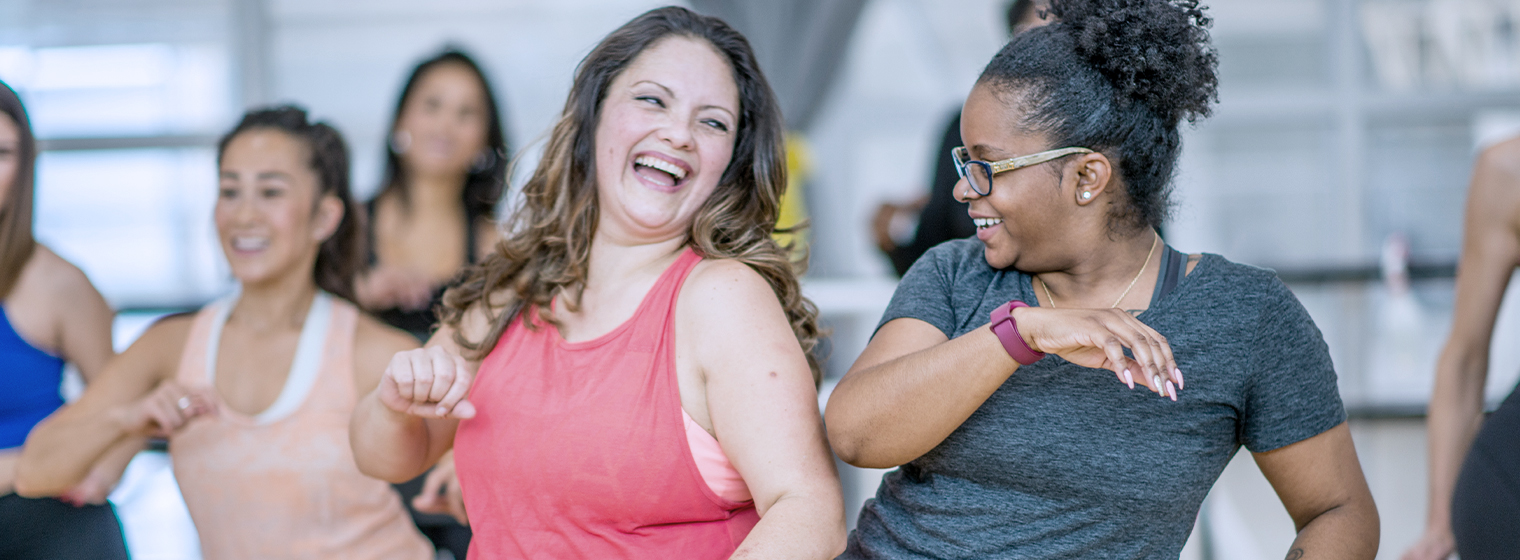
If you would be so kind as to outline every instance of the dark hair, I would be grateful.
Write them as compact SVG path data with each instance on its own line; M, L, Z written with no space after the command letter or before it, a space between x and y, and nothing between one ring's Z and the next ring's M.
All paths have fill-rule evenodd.
M0 111L12 119L19 131L19 143L17 157L17 169L7 193L0 193L0 233L0 300L6 297L19 279L22 270L34 251L36 243L32 233L36 144L25 109L15 91L6 82L0 81Z
M376 198L393 192L405 209L409 205L408 191L402 186L407 180L398 152L389 140L410 98L423 77L432 69L446 65L455 64L466 68L477 78L485 99L488 122L485 157L468 171L463 197L468 227L474 227L479 219L492 217L503 192L511 152L505 138L503 120L489 81L479 66L470 56L455 48L447 48L442 52L419 63L408 77L399 97L387 132L385 173L381 189Z
M598 220L594 140L603 102L614 79L647 48L668 37L686 37L706 42L728 63L739 92L740 109L733 155L716 188L697 213L687 232L687 244L706 258L733 259L751 267L768 282L782 306L817 380L820 371L814 352L819 336L816 307L802 296L797 277L805 265L791 260L791 252L773 239L786 182L783 122L780 107L746 39L721 20L675 6L648 11L609 34L580 63L562 114L552 130L539 165L523 189L524 203L510 216L507 233L491 256L470 270L464 280L445 294L440 321L457 329L465 312L480 304L492 322L492 331L480 340L466 340L459 331L454 338L465 350L481 356L489 352L520 309L537 309L541 319L552 322L549 312L552 298L563 291L572 305L578 300L587 278L591 244Z
M1017 34L988 64L977 83L990 85L1003 101L1022 110L1022 119L1013 124L1022 130L1045 135L1053 147L1085 146L1114 159L1127 201L1113 205L1109 223L1111 229L1158 227L1171 211L1171 181L1181 148L1180 123L1208 116L1217 97L1217 54L1210 44L1207 29L1212 23L1197 0L1052 0L1050 10L1054 23Z
M1035 6L1034 0L1015 0L1009 4L1005 13L1005 19L1006 29L1011 35L1021 20L1024 19Z
M310 122L305 110L296 106L284 105L249 111L234 129L221 138L218 145L218 164L232 139L243 133L255 130L273 130L285 133L305 143L310 151L309 165L319 179L317 201L324 195L332 195L342 203L344 212L338 227L332 235L321 243L313 271L314 282L323 290L353 302L356 277L363 262L364 255L362 222L363 218L351 194L349 175L349 159L347 147L340 133L326 122Z

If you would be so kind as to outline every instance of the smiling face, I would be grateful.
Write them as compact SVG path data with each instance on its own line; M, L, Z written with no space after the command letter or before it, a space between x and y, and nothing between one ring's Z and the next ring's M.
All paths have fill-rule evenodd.
M1026 272L1048 270L1059 259L1060 247L1072 226L1076 205L1069 202L1067 173L1060 173L1070 161L1068 157L995 175L989 196L977 196L962 178L955 188L956 198L969 202L969 213L977 227L977 237L985 243L985 259L993 267L1002 269L1014 266ZM1011 123L1019 122L1020 111L1002 100L984 85L978 85L969 96L963 108L962 137L972 159L990 162L1037 153L1052 148L1042 135L1017 130Z
M486 147L490 116L484 88L475 73L461 63L445 62L428 69L418 80L404 105L396 124L396 132L404 133L411 140L399 157L410 172L423 175L461 175L467 173L476 158Z
M342 216L342 203L333 195L322 195L319 202L319 177L310 166L310 148L302 141L282 131L255 128L239 134L229 142L221 158L219 192L214 212L219 239L234 276L246 286L280 281L298 275L310 280L320 243L334 233Z
M4 209L20 170L21 164L21 133L16 121L7 114L0 112L0 210Z
M706 41L674 35L654 43L635 58L608 86L595 132L597 192L600 211L598 234L614 235L631 242L655 242L683 235L698 210L713 192L733 156L740 111L738 90L727 62Z

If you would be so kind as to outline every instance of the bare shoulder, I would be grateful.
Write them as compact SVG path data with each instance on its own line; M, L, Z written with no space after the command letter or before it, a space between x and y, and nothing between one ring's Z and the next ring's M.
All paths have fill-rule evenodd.
M98 292L81 269L61 257L44 245L39 243L24 268L22 280L42 290L52 299L61 303L68 303L82 297L100 298Z
M1475 203L1487 206L1498 204L1506 213L1513 213L1520 205L1520 137L1491 145L1479 154L1475 167L1473 185L1469 195Z
M703 261L696 266L688 277L682 289L683 293L716 292L732 295L740 294L766 296L771 299L775 298L774 292L768 282L755 270L748 265L734 259L709 259Z
M421 345L410 334L385 324L366 313L361 312L357 318L355 330L355 348L356 360L359 356L374 355L384 355L387 360L395 353L417 348Z
M419 343L410 334L385 324L366 313L361 312L356 322L352 363L356 391L361 396L367 394L377 386L387 366L396 354L419 347Z

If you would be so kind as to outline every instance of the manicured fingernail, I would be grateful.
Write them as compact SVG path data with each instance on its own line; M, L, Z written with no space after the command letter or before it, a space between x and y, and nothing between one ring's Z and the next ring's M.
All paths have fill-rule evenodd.
M1179 368L1174 368L1174 371L1179 387L1185 388L1185 382L1182 373Z
M1161 379L1159 375L1153 375L1152 380L1153 387L1157 390L1160 395L1165 396L1164 386L1162 384Z
M1167 381L1166 386L1171 400L1175 402L1177 398L1176 390L1171 381Z
M448 411L447 407L443 406L439 406L437 409L437 415L441 417L447 415Z
M1127 370L1123 370L1122 374L1130 390L1134 390L1134 380L1132 375L1130 371L1126 369Z

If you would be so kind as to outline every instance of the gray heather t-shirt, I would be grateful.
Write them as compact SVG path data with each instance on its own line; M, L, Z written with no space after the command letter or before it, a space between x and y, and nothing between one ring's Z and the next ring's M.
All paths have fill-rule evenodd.
M1346 419L1327 347L1307 312L1274 273L1205 253L1195 270L1138 318L1168 338L1187 384L1175 403L1141 387L1130 390L1109 371L1079 367L1054 355L1019 369L958 428L934 449L887 475L874 499L867 502L842 558L1051 559L1176 559L1184 545L1205 495L1240 446L1261 453L1295 443L1337 426ZM987 325L992 309L1014 299L1037 304L1028 274L991 268L984 259L981 241L970 239L947 242L930 251L905 274L880 324L906 317L926 321L953 338Z

